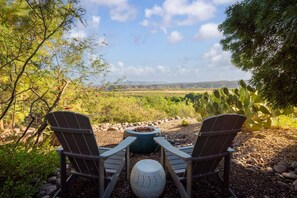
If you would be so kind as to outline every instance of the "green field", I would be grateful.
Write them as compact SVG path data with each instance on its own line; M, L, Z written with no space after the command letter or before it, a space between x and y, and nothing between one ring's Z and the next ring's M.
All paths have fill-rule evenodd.
M143 90L126 90L124 89L120 90L116 90L112 92L105 92L103 93L108 94L116 96L116 95L123 96L184 96L189 93L198 93L211 92L215 89L207 88L201 88L197 89L179 89L175 90L169 89L148 90L149 89Z

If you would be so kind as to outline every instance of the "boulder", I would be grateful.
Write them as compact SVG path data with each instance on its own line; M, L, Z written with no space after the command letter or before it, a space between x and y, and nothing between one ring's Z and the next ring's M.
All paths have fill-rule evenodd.
M273 170L279 173L282 173L287 171L287 167L282 164L277 164L279 165L274 165L273 169L275 169Z

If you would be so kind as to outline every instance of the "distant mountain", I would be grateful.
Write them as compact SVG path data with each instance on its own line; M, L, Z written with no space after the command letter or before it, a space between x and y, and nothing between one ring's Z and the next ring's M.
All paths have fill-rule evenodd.
M146 85L161 84L167 84L167 82L161 81L123 81L125 82L120 82L119 85L127 85L129 86L138 85L136 86L141 85Z
M217 81L197 82L190 82L192 83L187 82L171 83L161 82L157 82L137 81L127 81L123 83L121 83L118 87L118 88L125 89L190 89L209 88L220 88L225 87L230 88L234 88L238 87L238 81Z

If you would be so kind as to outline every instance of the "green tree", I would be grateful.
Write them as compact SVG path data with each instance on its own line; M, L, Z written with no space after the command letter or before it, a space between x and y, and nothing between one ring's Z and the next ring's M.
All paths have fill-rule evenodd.
M76 1L70 1L56 0L50 1L16 0L12 1L0 0L0 73L0 79L1 83L0 90L3 94L0 99L1 109L0 120L2 120L7 114L16 100L16 97L27 91L22 84L29 82L24 82L24 76L30 71L35 71L40 69L40 65L36 64L38 61L37 55L46 53L46 46L50 46L50 38L61 37L65 31L70 29L75 19L80 18L84 11L79 7Z
M251 83L259 90L261 95L276 107L297 106L297 90L295 86L297 82L297 41L297 0L291 0L284 1L280 0L274 1L268 0L245 0L227 8L225 12L227 16L226 20L219 26L219 30L223 32L224 37L221 41L224 50L232 51L232 62L238 67L246 71L251 71L252 75Z

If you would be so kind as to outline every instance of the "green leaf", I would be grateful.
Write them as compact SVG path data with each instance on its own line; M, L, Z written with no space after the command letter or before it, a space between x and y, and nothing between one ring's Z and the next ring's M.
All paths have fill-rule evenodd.
M215 102L213 104L214 109L217 110L219 109L219 104Z
M247 90L251 92L255 92L257 90L249 85L247 86Z
M234 91L234 92L237 96L241 95L239 93L239 89L236 88Z
M227 87L224 87L223 90L224 94L229 95L229 91Z
M239 101L237 102L236 103L236 107L240 109L242 109L242 107L243 107L241 102Z
M254 105L252 105L252 109L254 112L258 112L259 109Z
M247 87L246 83L242 80L241 81L240 79L239 84L242 88L246 88Z
M260 107L260 111L265 114L270 114L268 115L272 114L270 112L265 106L261 105Z
M244 101L244 106L247 107L249 106L250 102L249 98L246 98Z
M251 124L250 127L252 130L257 131L262 129L263 127L261 125L257 124Z
M215 97L220 98L220 94L218 90L214 90L213 93Z
M287 108L286 107L282 113L284 115L288 115L294 113L294 109L290 107Z

